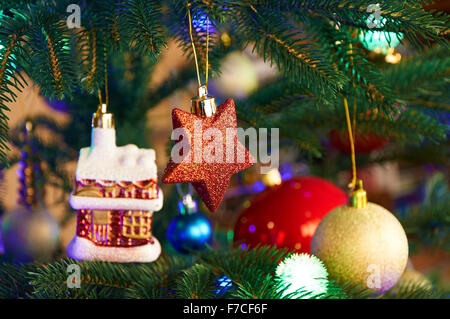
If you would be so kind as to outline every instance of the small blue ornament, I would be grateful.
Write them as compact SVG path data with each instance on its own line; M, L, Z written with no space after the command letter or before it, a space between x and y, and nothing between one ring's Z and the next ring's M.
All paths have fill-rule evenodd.
M222 295L228 290L233 287L233 285L232 281L229 277L225 276L223 276L216 280L216 286L218 287L215 291L217 295Z
M183 200L178 203L180 214L174 217L169 224L166 235L170 243L178 252L186 254L193 251L202 249L212 242L212 237L213 231L211 221L204 215L197 212L197 203L192 198L190 194L183 196Z
M69 112L69 108L65 100L62 100L50 99L46 97L44 97L44 99L49 106L53 109L57 111L67 113Z
M206 32L207 30L211 33L215 33L217 31L209 19L206 13L206 12L199 10L193 14L192 20L193 28L198 32Z

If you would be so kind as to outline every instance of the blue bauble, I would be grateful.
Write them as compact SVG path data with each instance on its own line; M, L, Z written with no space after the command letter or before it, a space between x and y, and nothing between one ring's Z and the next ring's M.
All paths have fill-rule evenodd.
M216 294L218 295L222 295L228 290L233 287L233 285L232 281L229 277L225 276L222 276L216 280L216 286L219 287L215 289Z
M207 217L200 213L195 213L191 214L179 214L172 219L167 230L167 237L172 246L179 252L186 254L192 251L205 248L207 243L210 244L212 241L212 237L213 231L211 222Z

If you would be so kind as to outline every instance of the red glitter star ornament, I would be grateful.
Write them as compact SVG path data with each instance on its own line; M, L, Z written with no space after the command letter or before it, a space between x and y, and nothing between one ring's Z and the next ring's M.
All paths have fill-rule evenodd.
M233 99L229 98L219 106L217 112L208 117L201 117L175 108L172 112L173 129L182 128L181 133L173 150L171 158L164 172L163 183L181 183L190 182L210 211L216 211L228 187L231 176L253 165L255 161L253 156L237 138L237 124L235 106ZM188 146L183 150L182 145ZM180 149L176 152L178 144Z

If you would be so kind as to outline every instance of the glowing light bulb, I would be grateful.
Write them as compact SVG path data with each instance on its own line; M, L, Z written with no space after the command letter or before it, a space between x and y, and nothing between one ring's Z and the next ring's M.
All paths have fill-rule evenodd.
M283 297L293 292L294 294L293 298L309 299L317 297L327 292L328 280L328 273L324 265L316 256L304 253L300 254L296 253L291 255L280 263L277 267L276 274L281 281L281 288L288 287L283 293ZM306 292L308 294L303 296Z
M388 55L386 55L385 60L387 63L396 64L400 62L402 57L400 53L396 52L395 52L393 48L389 48L388 51Z
M403 33L390 32L384 31L364 31L359 34L359 39L361 42L368 50L383 54L385 55L388 54L388 48L395 48L400 42L404 37ZM383 17L380 27L383 28L387 20Z

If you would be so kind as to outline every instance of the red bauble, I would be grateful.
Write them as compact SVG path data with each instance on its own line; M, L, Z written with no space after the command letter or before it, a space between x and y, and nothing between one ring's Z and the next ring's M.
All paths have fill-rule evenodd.
M249 207L245 208L240 214L237 220L234 231L234 243L238 245L254 246L258 244L265 245L275 245L280 248L284 247L302 252L309 253L311 240L318 225L324 216L333 209L348 202L345 192L333 184L323 179L309 176L303 176L284 181L281 185L269 188L256 196L251 202Z
M361 154L366 154L381 148L387 144L389 140L382 136L378 135L374 133L362 133L356 130L355 137L355 152ZM332 145L337 149L350 155L351 151L349 140L348 132L344 131L331 130L329 134L329 138Z

